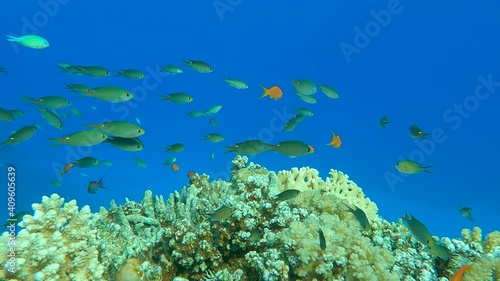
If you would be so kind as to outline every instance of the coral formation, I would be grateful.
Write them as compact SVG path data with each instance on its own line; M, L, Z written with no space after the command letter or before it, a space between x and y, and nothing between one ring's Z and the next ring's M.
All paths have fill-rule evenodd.
M248 161L248 157L236 156L233 162L231 181L211 180L204 174L191 175L187 186L170 194L166 200L147 190L141 203L128 200L121 207L112 201L108 209L103 208L97 213L91 213L87 205L79 210L74 200L65 203L57 194L43 198L41 204L33 204L34 216L25 216L17 237L16 272L9 276L7 254L0 256L2 280L115 280L119 281L196 280L350 280L354 281L401 280L446 280L463 264L473 264L463 280L488 280L499 275L500 236L498 231L488 234L484 241L479 228L462 231L463 239L440 238L439 243L454 254L447 262L431 255L428 248L416 240L401 220L391 223L378 216L377 207L347 175L335 170L324 180L320 178L317 170L308 167L275 173ZM353 213L347 210L344 203L357 206L364 211L369 219L370 228L362 228ZM301 190L298 196L277 201L274 196L287 189ZM6 231L0 238L0 243L7 243L9 235ZM325 239L320 245L320 232ZM220 217L216 209L225 211Z

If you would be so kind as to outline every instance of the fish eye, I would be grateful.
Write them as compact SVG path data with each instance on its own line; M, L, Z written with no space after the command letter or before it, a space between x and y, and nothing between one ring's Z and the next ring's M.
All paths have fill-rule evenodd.
M143 131L140 129L138 129L137 132L140 133Z

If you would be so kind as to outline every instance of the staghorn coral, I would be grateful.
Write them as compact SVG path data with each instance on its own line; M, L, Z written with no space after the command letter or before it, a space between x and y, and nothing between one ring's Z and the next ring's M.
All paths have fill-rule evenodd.
M161 196L153 196L152 191L146 191L142 202L128 201L119 207L113 200L107 210L103 208L93 215L87 206L78 211L75 201L66 202L57 195L43 198L42 204L34 204L35 215L24 218L18 240L29 245L22 254L30 258L24 261L19 253L16 276L6 277L7 255L0 257L4 269L0 273L5 280L125 280L194 280L349 280L353 281L398 280L444 281L464 263L473 263L467 280L481 280L490 274L499 275L498 260L500 250L498 232L489 233L483 242L480 229L464 230L464 239L441 238L439 243L455 254L448 262L430 256L427 248L414 239L401 220L391 223L376 215L376 207L348 177L332 169L329 178L323 181L315 170L307 167L277 174L253 163L247 164L248 158L237 156L233 162L233 175L230 181L212 180L206 175L192 174L187 186L170 194L166 200ZM352 213L345 210L341 203L347 201L371 213L370 217L371 231L363 231ZM273 201L274 196L286 188L300 188L303 192L296 198L281 202ZM228 219L211 222L208 215L224 204L232 210ZM318 229L323 231L327 247L320 249ZM0 239L6 243L9 234L5 233ZM306 180L301 177L305 174L310 177Z

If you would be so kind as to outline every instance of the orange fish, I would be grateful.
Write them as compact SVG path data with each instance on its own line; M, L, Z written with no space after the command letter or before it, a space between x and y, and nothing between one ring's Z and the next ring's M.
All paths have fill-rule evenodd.
M190 178L196 174L194 171L189 171L187 174L188 177Z
M69 171L73 166L74 164L71 162L70 162L66 164L63 169L60 173L62 175L63 175Z
M342 142L339 135L335 134L335 132L331 132L333 133L332 141L326 145L331 145L335 148L339 148L342 144Z
M281 89L277 86L272 86L272 87L268 89L262 85L259 85L263 88L264 92L264 94L259 98L262 98L266 96L268 96L273 99L277 100L281 98L283 94Z
M174 164L171 165L172 170L176 172L177 171L180 169L178 165L174 163Z
M456 272L450 280L451 281L462 281L462 280L464 273L468 271L471 266L470 264L466 265L462 265Z

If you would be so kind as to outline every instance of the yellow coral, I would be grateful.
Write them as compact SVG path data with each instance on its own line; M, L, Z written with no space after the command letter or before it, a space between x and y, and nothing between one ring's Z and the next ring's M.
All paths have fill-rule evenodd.
M494 231L486 235L486 238L483 244L484 249L486 253L488 253L493 252L494 248L499 247L500 247L500 231Z
M280 190L284 190L292 188L302 191L309 190L314 190L319 191L323 194L329 194L334 195L339 198L347 200L349 204L355 205L364 211L368 218L374 218L378 212L378 208L375 203L365 196L361 188L354 183L347 175L339 171L332 169L330 171L330 177L328 177L323 181L319 176L319 172L315 169L307 167L303 167L301 168L293 168L289 171L285 170L279 171L277 175L279 179Z

